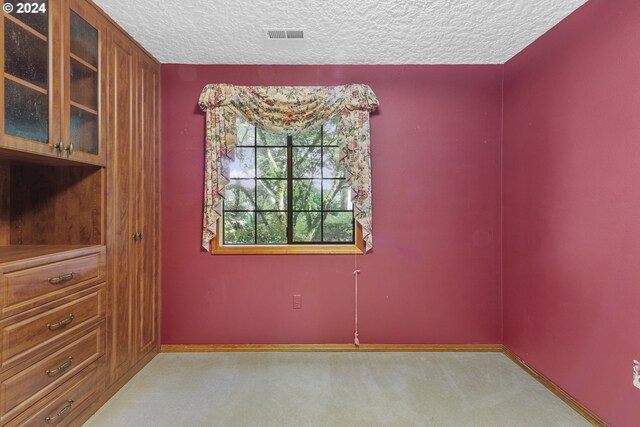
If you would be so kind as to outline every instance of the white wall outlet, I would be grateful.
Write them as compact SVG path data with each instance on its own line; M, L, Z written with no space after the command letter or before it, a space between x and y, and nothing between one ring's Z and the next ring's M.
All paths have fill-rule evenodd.
M636 388L640 389L640 362L634 359L633 364L633 384Z
M293 295L293 309L302 309L302 297L300 294L297 294Z

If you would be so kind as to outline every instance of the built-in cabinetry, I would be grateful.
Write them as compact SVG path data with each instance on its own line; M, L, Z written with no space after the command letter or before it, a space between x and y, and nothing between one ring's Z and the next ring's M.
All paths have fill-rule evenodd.
M135 357L138 361L150 352L159 348L159 305L160 259L159 255L160 241L160 126L159 122L160 114L160 76L158 64L146 55L138 55L138 62L138 123L139 147L137 151L136 172L136 187L131 190L137 195L135 207L137 213L135 230L138 234L134 240L136 259L136 272L135 286L136 306Z
M96 398L106 388L106 312L108 308L105 278L105 250L103 246L80 246L74 250L68 246L28 246L28 249L3 247L0 277L3 295L0 324L0 341L2 345L0 360L0 425L22 425L36 413L42 413L43 417L34 421L32 425L54 424L55 420L62 421L63 415L76 416L88 407L90 401L75 390L66 390L68 381L78 382L91 381L91 394ZM65 402L57 406L50 396L64 394Z
M159 351L159 64L88 0L82 0L40 1L38 12L17 14L18 2L10 1L15 12L1 14L0 41L0 221L0 425L79 425Z
M104 115L106 103L106 38L105 20L97 10L82 0L42 1L44 8L36 13L18 13L18 2L8 2L14 4L14 13L1 15L4 53L3 80L0 92L0 99L4 99L1 110L0 148L38 154L56 158L63 158L87 164L105 165L106 121Z
M148 353L158 348L158 339L159 225L159 70L156 63L141 53L121 34L113 34L109 54L110 67L109 86L110 101L109 129L110 133L108 181L110 207L108 218L110 272L113 279L113 301L111 371L113 380L119 378Z
M88 163L105 164L106 142L106 110L107 98L106 93L107 81L106 74L107 64L106 53L108 49L107 43L106 24L101 14L83 0L68 0L64 2L63 27L68 30L63 32L63 77L62 132L60 143L67 158Z

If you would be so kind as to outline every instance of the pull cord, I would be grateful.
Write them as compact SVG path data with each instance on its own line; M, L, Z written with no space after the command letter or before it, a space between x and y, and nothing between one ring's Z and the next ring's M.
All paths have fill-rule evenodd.
M357 253L354 256L354 269L353 273L354 277L355 299L355 324L354 343L356 347L359 347L360 345L358 333L358 275L360 274L360 270L358 269L357 260Z

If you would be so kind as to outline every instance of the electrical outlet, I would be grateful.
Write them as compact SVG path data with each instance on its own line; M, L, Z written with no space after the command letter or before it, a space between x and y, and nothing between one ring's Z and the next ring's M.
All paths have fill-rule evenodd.
M634 359L633 364L633 384L636 388L640 389L640 362Z
M302 309L302 296L298 294L294 295L293 296L293 309Z

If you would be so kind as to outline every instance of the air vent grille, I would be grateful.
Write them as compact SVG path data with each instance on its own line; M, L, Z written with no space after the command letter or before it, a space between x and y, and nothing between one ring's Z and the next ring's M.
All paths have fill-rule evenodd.
M303 39L304 37L304 35L303 30L287 30L286 33L287 39Z
M304 39L304 29L266 29L264 30L267 40L292 40L294 39L299 40Z

